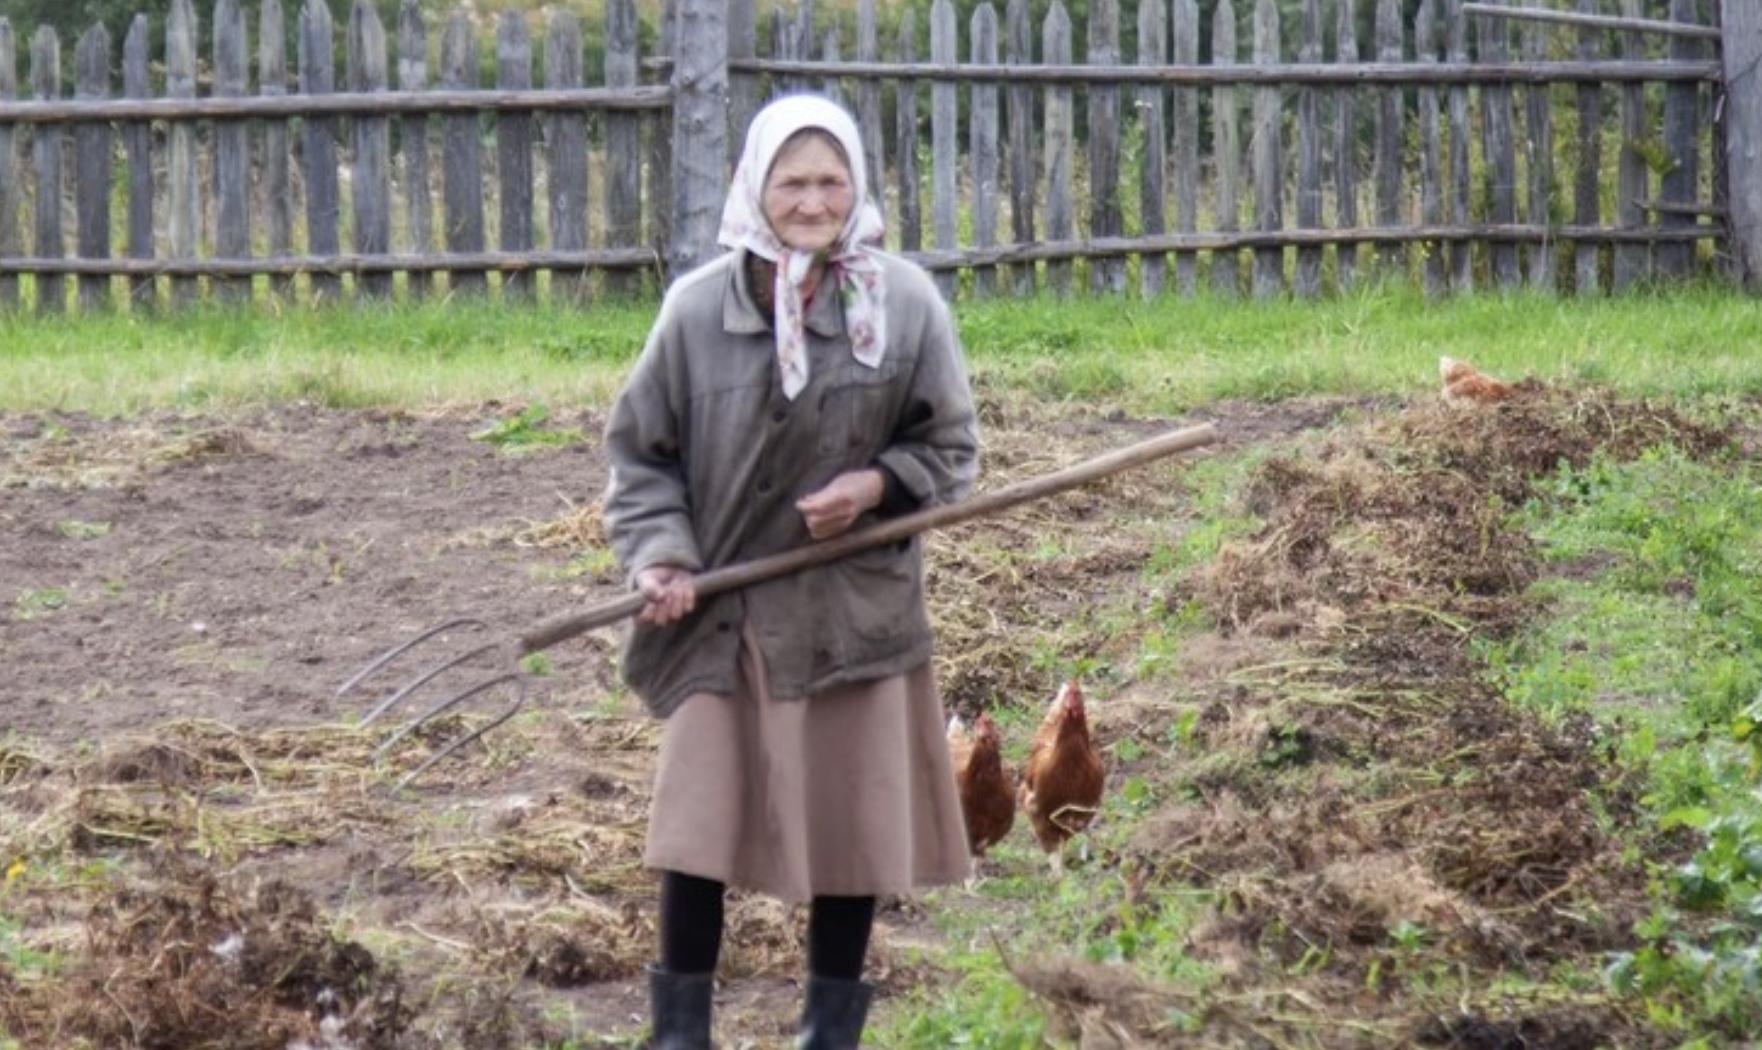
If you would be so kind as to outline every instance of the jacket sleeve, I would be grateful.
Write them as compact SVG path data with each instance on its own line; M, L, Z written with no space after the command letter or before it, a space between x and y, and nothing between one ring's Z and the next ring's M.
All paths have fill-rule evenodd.
M605 446L611 471L603 503L603 518L612 549L629 581L641 570L661 563L698 571L703 565L691 519L684 461L683 407L685 399L676 326L670 322L671 311L664 309L614 404L605 431Z
M898 483L902 498L888 500L887 511L906 510L954 502L968 493L978 473L978 427L965 362L950 313L928 277L917 271L922 280L908 284L922 304L916 337L920 343L907 394L889 446L877 456L877 464Z

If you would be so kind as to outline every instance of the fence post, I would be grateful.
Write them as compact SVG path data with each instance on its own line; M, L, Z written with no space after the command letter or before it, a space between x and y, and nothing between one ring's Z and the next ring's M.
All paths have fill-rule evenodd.
M214 185L217 201L214 235L215 254L226 259L246 259L252 254L249 197L250 170L248 122L243 119L216 120L213 131ZM246 18L238 0L220 0L213 12L213 95L217 97L239 97L245 94L248 75ZM247 276L240 278L217 278L210 283L218 297L230 301L249 301L253 279Z
M289 150L289 120L269 119L262 123L262 178L266 254L271 257L291 255L294 211L291 186ZM287 94L286 41L283 9L280 0L264 0L259 10L258 91L264 97L282 97ZM291 301L295 284L291 275L271 275L268 286L274 296Z
M994 83L975 83L971 88L970 145L969 149L973 184L973 245L978 248L991 248L997 245L1001 159L1000 154L998 88ZM998 64L998 22L993 4L985 1L972 14L969 41L971 60L974 64L993 65ZM975 286L979 294L989 296L996 292L997 276L995 266L975 267Z
M154 180L152 160L152 135L149 121L130 121L121 128L127 168L126 252L130 259L142 260L154 258ZM148 22L146 14L136 14L124 42L124 94L131 99L150 98ZM131 308L151 309L156 305L156 284L151 276L131 276L129 282Z
M1046 200L1045 238L1054 241L1067 241L1073 238L1075 226L1073 200L1074 106L1072 88L1066 84L1055 83L1048 85L1043 105ZM1072 53L1072 24L1064 4L1059 0L1052 0L1042 25L1042 58L1047 65L1070 65ZM1058 297L1067 297L1072 289L1072 265L1067 258L1047 262L1047 283Z
M605 242L614 247L634 247L643 244L643 210L642 199L643 163L642 146L643 128L640 116L614 113L605 117L606 156L604 182ZM639 55L638 19L633 0L609 0L606 6L604 35L605 47L604 71L606 86L634 86L638 83ZM610 274L606 287L615 294L630 295L640 288L638 276L621 271Z
M113 133L110 124L82 124L75 131L76 255L85 258L108 258L110 254L110 186L112 163ZM76 98L99 99L109 97L110 38L102 23L93 25L78 41L76 52ZM77 282L78 300L82 311L101 309L107 302L110 282L108 276L82 275Z
M167 173L167 221L168 257L175 260L192 260L198 254L200 194L196 126L192 120L173 121L167 135L169 142ZM176 0L168 17L165 33L166 96L174 99L193 100L196 96L197 48L197 17L190 0ZM171 278L172 304L180 307L189 305L197 299L198 281L193 276Z
M21 254L16 223L19 210L19 200L15 150L15 134L12 125L0 123L0 259ZM9 20L0 16L0 101L14 101L17 94L15 36ZM0 310L7 310L17 306L19 284L16 275L0 275Z
M936 80L931 89L933 247L940 250L954 251L958 245L958 86L951 81ZM958 61L956 12L952 0L936 0L931 9L931 62L940 65L952 65ZM935 273L935 281L945 299L952 300L955 294L958 274L952 270L940 270Z
M1728 173L1728 235L1742 285L1751 292L1762 292L1762 0L1721 0L1722 49L1726 100L1726 169Z
M63 137L60 125L44 124L33 130L33 157L36 179L34 222L34 252L45 259L63 257L65 245L61 225L62 147ZM60 95L60 48L58 36L52 26L40 25L33 39L31 65L33 99L40 101L57 101ZM65 309L65 280L60 274L37 274L36 303L40 313L59 313Z
M479 113L453 113L443 117L443 204L445 249L451 253L481 254L485 248L484 211ZM441 78L443 87L453 90L477 90L480 81L477 49L469 12L457 7L449 18L441 42ZM449 293L477 295L488 290L487 274L482 270L455 270L449 281Z
M364 256L385 255L391 251L391 160L390 119L382 115L361 114L353 120L355 158L351 189L354 251ZM351 10L345 49L349 90L356 92L386 92L389 80L385 31L376 8L365 0L356 0ZM370 272L358 276L358 290L370 297L381 298L391 296L394 280L390 272Z
M1259 86L1253 93L1253 130L1251 140L1254 227L1258 232L1277 233L1284 226L1282 199L1285 176L1284 150L1282 133L1283 109L1277 87ZM1255 65L1271 65L1279 60L1281 27L1278 9L1273 0L1258 0L1253 16L1252 60ZM1253 297L1260 300L1276 297L1283 289L1284 251L1278 245L1254 249L1251 288Z
M917 83L912 79L902 78L896 82L896 141L898 192L898 244L902 251L917 251L922 245L922 227L918 159ZM899 62L911 64L916 61L916 41L915 8L908 7L902 12L898 38Z
M534 247L532 140L533 115L528 111L504 111L496 117L497 173L499 184L499 245L504 252L525 252ZM496 45L498 89L508 92L531 89L531 40L522 11L504 10L498 18ZM516 269L502 275L503 298L526 299L533 297L533 277L528 273Z
M1695 206L1700 190L1700 145L1704 113L1701 84L1693 82L1674 82L1664 87L1663 146L1669 165L1659 180L1659 198L1668 204ZM1691 241L1662 244L1656 254L1657 267L1667 276L1677 278L1688 276L1695 267L1696 245ZM1690 36L1672 36L1666 47L1671 61L1690 62L1704 58L1704 42ZM1693 0L1669 0L1669 21L1698 25L1698 4ZM1658 216L1658 225L1667 229L1689 227L1698 223L1695 215L1670 208Z
M552 249L563 253L587 249L589 185L587 120L584 114L555 113L547 115L548 224ZM553 9L546 27L544 49L544 73L547 90L579 89L585 84L580 23L573 12ZM584 304L589 298L586 270L551 271L551 295L554 302ZM611 64L609 40L606 63ZM608 7L607 22L612 18Z
M672 82L673 104L672 158L672 220L667 254L669 279L675 278L710 260L717 252L716 238L727 181L727 30L725 5L719 0L677 0L675 50Z
M1007 97L1008 141L1012 234L1016 244L1034 241L1038 173L1033 122L1034 106L1032 89L1026 79L1011 82ZM1005 62L1011 65L1033 65L1032 30L1027 0L1008 0L1005 19L1006 49ZM1035 263L1028 260L1013 267L1014 288L1018 294L1032 294L1036 283Z
M1124 234L1124 220L1120 194L1121 160L1120 131L1120 88L1096 83L1087 89L1087 151L1090 181L1090 237L1095 238L1118 238ZM1117 0L1092 0L1089 5L1086 61L1092 65L1117 65L1120 58L1120 20ZM1119 295L1125 291L1126 265L1123 257L1115 256L1090 260L1090 289Z
M435 247L434 207L430 169L430 118L425 112L400 117L399 142L403 163L405 203L409 250L419 255L430 255ZM428 90L429 78L427 26L418 0L401 0L399 12L397 65L399 89L407 92ZM433 273L412 273L408 279L412 296L426 296L437 286Z
M303 142L302 158L306 187L307 252L312 255L333 256L339 253L340 200L333 118L307 116L302 120ZM308 96L334 93L333 19L325 0L306 0L299 19L298 67L301 93ZM310 287L314 301L327 304L341 295L341 279L336 273L312 273Z

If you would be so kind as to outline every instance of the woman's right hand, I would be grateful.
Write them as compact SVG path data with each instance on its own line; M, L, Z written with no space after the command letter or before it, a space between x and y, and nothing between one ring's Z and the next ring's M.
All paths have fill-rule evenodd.
M635 578L636 587L648 601L635 617L639 625L662 626L677 622L695 610L697 596L694 577L690 570L670 565L655 565L639 571Z

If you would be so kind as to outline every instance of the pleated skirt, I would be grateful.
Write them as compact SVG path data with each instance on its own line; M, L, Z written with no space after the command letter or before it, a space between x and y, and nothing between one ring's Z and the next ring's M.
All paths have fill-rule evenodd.
M896 895L964 880L970 869L965 830L947 747L944 711L929 664L901 675L846 686L804 699L773 699L762 653L750 632L743 638L739 692L734 695L693 694L666 720L659 751L644 863L652 869L679 871L798 903L816 896Z

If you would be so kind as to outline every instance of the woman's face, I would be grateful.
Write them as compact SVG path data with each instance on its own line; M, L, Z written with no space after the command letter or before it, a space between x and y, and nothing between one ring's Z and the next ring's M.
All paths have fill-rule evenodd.
M765 217L775 235L787 247L795 251L820 252L835 245L856 203L850 170L838 148L823 134L812 133L793 136L779 151L766 178L762 203Z

